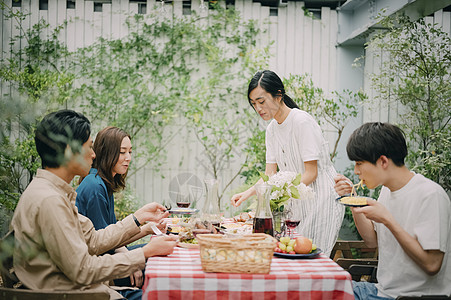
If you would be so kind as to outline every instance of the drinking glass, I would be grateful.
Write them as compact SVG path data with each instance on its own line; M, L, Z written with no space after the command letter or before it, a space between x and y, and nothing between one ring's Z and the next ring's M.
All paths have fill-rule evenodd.
M192 198L190 194L183 194L179 192L176 197L176 203L179 208L188 208L191 204L192 201L191 200Z
M300 223L300 211L297 200L295 199L290 199L284 205L285 209L284 222L288 230L290 238L294 238L296 233L297 235L296 229Z

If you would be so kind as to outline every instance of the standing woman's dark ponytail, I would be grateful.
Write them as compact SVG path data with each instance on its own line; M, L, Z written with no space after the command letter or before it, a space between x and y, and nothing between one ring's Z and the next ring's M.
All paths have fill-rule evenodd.
M276 73L272 71L267 70L257 72L251 80L248 87L248 100L250 105L252 106L250 97L249 96L252 91L259 86L269 93L274 97L281 95L284 102L289 108L299 108L297 105L285 92L284 86L282 81Z

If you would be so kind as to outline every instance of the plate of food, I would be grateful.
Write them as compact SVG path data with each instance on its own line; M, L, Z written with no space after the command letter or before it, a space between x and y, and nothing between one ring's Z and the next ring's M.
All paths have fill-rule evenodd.
M193 239L187 240L185 240L177 242L177 246L181 248L196 249L200 248L199 247L199 245L196 239L194 237Z
M274 252L274 256L283 258L292 259L303 259L316 258L323 251L319 248L314 249L311 253L303 254L292 254L286 253Z
M344 195L336 199L340 204L351 207L363 207L368 205L368 204L367 200L370 199L375 200L371 198L363 196L359 196L356 191L359 189L363 189L363 180L359 180L361 181L357 184L353 185L351 181L347 181L347 182L352 188L352 189L350 194Z
M375 200L369 197L359 196L355 196L345 195L335 199L341 204L351 207L363 207L368 205L368 199Z
M173 234L178 235L180 232L184 230L184 227L175 225L171 225L167 227L167 234Z

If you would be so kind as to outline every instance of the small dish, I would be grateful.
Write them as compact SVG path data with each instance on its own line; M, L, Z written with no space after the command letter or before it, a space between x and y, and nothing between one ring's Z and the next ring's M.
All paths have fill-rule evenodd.
M356 196L344 195L336 199L340 204L351 207L363 207L368 205L367 202L368 199L374 200L373 198L362 196Z
M200 211L198 210L200 209L188 208L173 208L168 210L168 212L171 214L194 214Z
M306 254L292 254L284 253L274 252L274 256L283 258L292 259L308 259L317 257L323 251L319 248L316 249L310 253Z
M177 247L191 249L199 249L199 244L190 243L178 242L176 243Z
M173 234L178 235L180 232L182 228L181 226L168 226L167 229L167 234Z

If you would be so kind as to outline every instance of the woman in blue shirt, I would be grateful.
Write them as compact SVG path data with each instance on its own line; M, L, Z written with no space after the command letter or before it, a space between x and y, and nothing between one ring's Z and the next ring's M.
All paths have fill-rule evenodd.
M96 157L92 165L89 175L83 178L77 190L76 205L78 209L79 213L89 218L97 231L117 222L114 210L114 193L120 191L125 188L125 181L131 160L132 146L130 136L124 131L116 127L106 127L97 134L93 147ZM141 287L143 283L143 272L139 270L129 276L130 278L115 280L115 285ZM126 247L110 250L109 253L128 251ZM147 226L143 226L142 229L147 230Z

